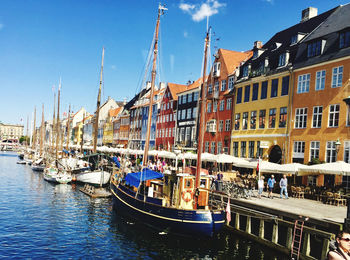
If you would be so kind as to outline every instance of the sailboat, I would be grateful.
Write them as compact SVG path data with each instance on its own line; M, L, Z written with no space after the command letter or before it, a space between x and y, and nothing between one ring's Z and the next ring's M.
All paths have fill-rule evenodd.
M39 159L38 159L33 162L31 167L33 171L43 172L45 168L45 160L43 151L44 141L44 128L45 124L44 119L44 103L42 106L42 121L40 129L40 155Z
M167 176L146 167L148 160L148 148L149 144L153 97L153 90L155 82L156 60L158 49L158 34L160 18L166 9L159 4L153 53L152 79L151 84L147 131L145 147L143 158L143 166L141 172L128 173L124 177L124 173L115 174L111 180L111 189L114 209L119 213L128 215L129 218L135 219L162 231L175 234L187 236L197 236L212 237L220 231L225 221L225 211L221 208L216 208L209 203L210 176L200 176L201 162L201 157L203 138L203 127L199 127L199 138L197 164L197 171L195 176L188 174L172 174ZM209 31L206 37L203 77L205 80L207 50L209 42ZM204 115L205 101L202 99L201 112L201 120L204 121ZM204 92L205 87L203 79L202 97L205 97Z

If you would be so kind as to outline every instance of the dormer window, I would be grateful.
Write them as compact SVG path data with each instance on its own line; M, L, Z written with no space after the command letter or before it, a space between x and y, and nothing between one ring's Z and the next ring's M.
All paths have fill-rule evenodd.
M242 75L243 77L247 77L248 75L248 66L247 65L243 67L243 71Z
M339 48L345 48L350 46L350 31L348 31L340 33L339 44Z
M255 49L253 52L253 59L255 59L259 57L264 51L263 49Z
M277 42L275 42L272 47L273 52L274 51L278 49L282 44Z
M214 62L213 69L213 76L215 77L219 77L220 75L220 62L216 62L215 64Z
M283 53L279 55L279 60L278 67L286 66L288 62L289 54L288 52L284 53Z
M316 56L321 55L325 45L326 40L319 40L308 44L307 53L307 57L312 57Z
M305 35L302 33L297 33L297 34L292 36L291 38L291 42L290 44L292 45L298 43Z

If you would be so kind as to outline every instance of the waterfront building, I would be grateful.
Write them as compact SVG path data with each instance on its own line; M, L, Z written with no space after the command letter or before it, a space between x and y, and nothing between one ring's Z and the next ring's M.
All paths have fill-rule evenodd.
M122 106L117 108L109 110L109 113L105 123L103 127L103 145L106 145L111 146L113 142L114 134L114 130L113 125L114 127L114 122L118 120L118 115L123 111L123 107Z
M214 154L224 153L229 154L230 152L230 145L232 125L232 114L233 94L234 76L229 77L239 66L243 62L252 56L252 51L244 52L238 52L219 48L215 55L215 59L208 77L207 84L207 96L206 119L206 131L204 134L204 151Z
M18 141L23 134L24 130L24 126L23 125L9 124L5 124L0 122L0 141L3 140L16 140Z
M176 125L176 146L182 150L196 150L197 144L197 139L198 108L198 104L200 87L202 83L202 78L198 79L198 80L187 85L185 90L176 94L178 95Z
M175 134L176 122L176 111L178 98L177 94L188 87L185 85L170 83L168 83L161 102L158 117L157 115L156 138L156 148L159 150L165 150L172 151L174 147Z
M293 162L306 163L333 162L340 160L350 163L350 105L350 25L350 3L331 10L326 20L311 33L304 38L299 46L295 61L293 72L294 80L290 127L289 159ZM317 176L304 176L302 180L303 184L332 185L338 185L345 181L345 186L350 188L350 177L338 175L319 175Z
M130 114L128 110L124 110L118 117L119 121L120 121L119 134L116 145L121 148L126 148L128 145L129 138L130 120Z
M291 90L293 83L292 70L296 54L299 46L303 39L323 22L334 12L334 9L317 16L317 9L313 8L309 8L302 11L302 18L301 22L295 25L277 33L264 45L259 41L254 42L253 56L243 64L240 68L234 88L235 95L233 113L233 126L231 140L231 153L235 156L252 158L263 157L271 162L278 163L288 163L288 158L287 154L290 128L288 123L291 119L291 103L292 99Z

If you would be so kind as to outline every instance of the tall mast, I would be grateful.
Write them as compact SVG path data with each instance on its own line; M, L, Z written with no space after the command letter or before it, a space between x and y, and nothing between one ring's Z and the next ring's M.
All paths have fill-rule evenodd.
M54 141L55 137L54 139L55 133L54 134L55 130L55 119L56 103L56 93L54 93L54 104L53 108L54 106L53 116L52 127L51 142L51 149L53 154L54 146Z
M67 134L66 147L67 152L69 148L70 135L69 137L70 128L69 130L70 126L70 117L71 109L71 105L69 105L69 110L68 114L67 127L66 126L67 132Z
M42 120L40 130L40 156L44 155L43 154L43 143L44 139L43 141L44 133L44 104L42 104Z
M57 104L57 113L56 126L55 124L56 128L56 162L58 158L59 141L59 126L60 124L59 120L60 106L60 98L61 82L61 77L60 79L58 91Z
M199 103L200 109L200 115L199 124L198 135L197 156L197 163L196 172L195 187L196 189L200 186L200 182L201 160L201 156L203 144L205 115L206 99L205 86L206 82L205 80L206 76L207 56L208 49L209 43L209 39L210 27L206 34L205 43L204 59L203 70L203 74L201 91L201 95ZM197 202L198 198L196 196L196 200L195 207L197 206Z
M28 142L29 128L29 115L27 115L27 124L26 139L26 148L28 148Z
M34 107L34 119L33 134L32 149L34 149L36 145L36 107Z
M148 160L148 155L151 127L152 120L153 102L154 89L156 74L156 65L158 50L158 38L159 30L160 16L164 14L164 10L168 10L165 7L160 4L159 3L158 12L158 16L156 26L155 38L154 42L153 61L151 76L151 85L150 94L149 109L147 127L147 131L144 150L143 163L144 168L147 164Z
M85 117L85 113L84 111L83 118L81 132L81 152L83 155L83 145L84 139L83 134L84 136L84 129Z
M102 58L100 76L100 80L98 96L97 100L97 104L95 120L94 124L93 149L93 153L96 153L97 140L98 134L98 124L100 107L101 97L101 90L103 77L103 73L104 55L104 48L103 46L102 54Z

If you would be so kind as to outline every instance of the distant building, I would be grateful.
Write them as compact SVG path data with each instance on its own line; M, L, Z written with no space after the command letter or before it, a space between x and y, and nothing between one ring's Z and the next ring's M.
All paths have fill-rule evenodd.
M24 126L22 125L16 125L0 123L0 140L13 139L19 140L20 137L23 136Z

